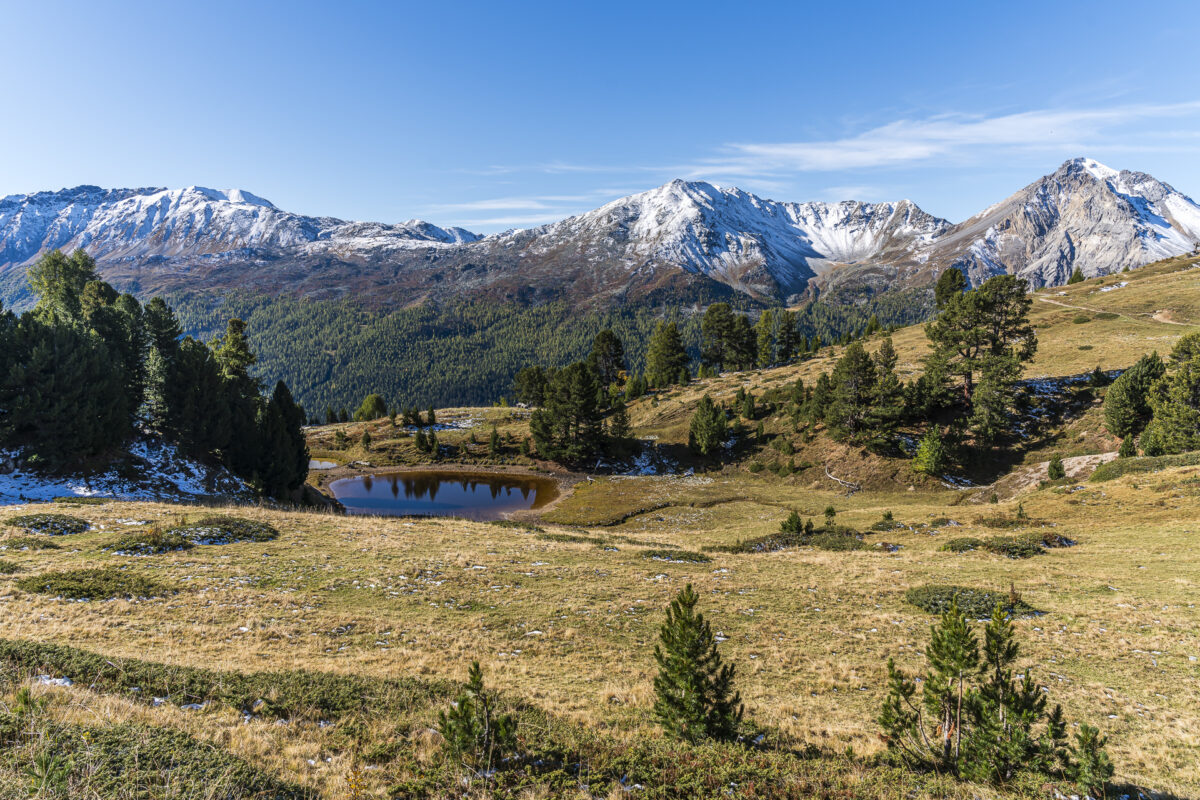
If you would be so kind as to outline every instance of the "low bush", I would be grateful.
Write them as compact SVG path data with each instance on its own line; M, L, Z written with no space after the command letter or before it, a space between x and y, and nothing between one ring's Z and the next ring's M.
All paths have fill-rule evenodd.
M43 537L31 536L20 536L6 539L0 542L0 546L7 550L30 550L34 551L39 550L49 550L60 549L59 545Z
M10 753L23 746L35 747L54 754L59 763L66 764L81 785L74 787L90 797L126 797L159 796L157 792L142 794L142 786L151 787L155 776L170 776L170 796L179 800L208 800L212 798L255 797L276 800L318 800L316 790L288 784L226 750L173 729L133 724L88 727L56 723L43 718L34 721L36 744L27 744L31 737L5 736ZM6 713L0 715L0 732L27 731L31 722Z
M603 544L606 540L600 537L578 534L551 533L538 533L537 538L542 540L563 543Z
M0 639L0 662L13 672L47 673L86 681L94 691L123 694L150 704L155 697L166 698L175 704L216 702L261 716L284 719L336 720L369 712L392 713L428 705L451 696L456 687L449 682L399 678L376 678L299 670L248 673L169 665L135 659L110 657L65 645Z
M31 534L62 535L78 534L87 531L90 527L90 523L84 520L64 514L48 513L39 514L23 515L12 517L6 520L5 524Z
M995 592L954 585L924 585L908 589L904 596L906 602L932 614L943 614L956 602L961 612L967 617L973 619L986 619L991 616L996 606L1000 605L1005 612L1014 616L1030 616L1039 613L1023 601L1018 592Z
M960 553L984 548L985 544L983 540L972 537L960 537L949 540L939 547L940 551L947 552Z
M1090 322L1092 318L1087 315L1081 314L1075 316L1071 321L1075 324L1085 324Z
M543 528L534 524L525 522L510 520L494 520L489 523L495 526L503 528L512 529L528 532L539 533L543 532Z
M1090 480L1094 482L1109 481L1130 474L1150 473L1174 467L1200 465L1200 451L1175 455L1148 457L1150 456L1120 458L1101 465L1092 473Z
M1059 534L1048 532L1043 533L1031 533L1018 536L1002 536L992 537L984 541L984 548L991 552L1010 558L1017 559L1027 558L1042 554L1048 548L1068 547L1073 546L1075 542Z
M642 558L672 562L705 563L711 562L711 558L704 554L686 550L658 548L660 549L650 549L642 551Z
M194 546L193 542L174 530L164 531L157 527L148 530L135 532L123 535L113 542L111 549L120 555L149 555L177 551L188 550Z
M1120 315L1115 312L1109 312L1105 311L1103 312L1098 312L1095 316L1096 319L1103 320L1109 320L1109 321L1118 319Z
M21 567L13 562L0 559L0 575L9 575L14 574L20 571Z
M165 534L173 534L186 539L194 544L207 545L219 545L243 542L263 542L276 539L280 532L269 524L231 516L215 515L204 517L197 521L169 529Z
M779 532L738 541L732 545L714 545L703 548L705 552L742 553L764 553L803 547L811 547L827 550L852 550L867 549L858 531L844 526L836 526L832 529L816 528L785 523ZM789 519L799 521L799 515L794 513Z
M46 594L67 599L82 600L101 600L119 598L147 598L163 596L174 592L174 588L134 573L114 568L98 569L93 568L59 572L45 572L16 580L16 587L26 592Z

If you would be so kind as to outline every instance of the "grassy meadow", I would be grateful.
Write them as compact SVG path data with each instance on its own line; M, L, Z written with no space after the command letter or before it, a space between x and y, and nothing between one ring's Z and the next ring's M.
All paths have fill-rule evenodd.
M909 588L943 583L1018 595L1038 614L1018 621L1023 658L1072 724L1089 721L1109 736L1117 783L1173 797L1200 797L1200 466L1179 466L1089 481L1090 460L1065 481L1039 482L1046 458L1111 452L1117 444L1103 430L1098 395L1084 396L1017 455L1006 483L960 490L914 475L904 460L869 459L820 437L796 440L795 460L809 464L784 478L748 465L775 456L754 450L723 468L689 474L598 477L578 482L545 514L518 522L352 517L250 506L227 511L274 527L277 538L122 556L114 544L131 533L193 522L213 509L153 503L46 504L0 508L0 522L17 514L65 513L91 523L86 533L40 537L58 547L34 550L28 532L0 529L0 629L4 640L62 645L128 661L108 664L43 654L12 656L0 644L5 708L14 708L22 686L47 701L41 725L0 761L0 796L26 796L23 762L36 756L37 741L73 740L78 764L89 763L93 739L114 730L147 748L162 731L187 735L181 751L210 753L187 762L216 787L235 773L269 797L427 797L438 750L437 718L476 659L487 681L525 714L525 735L568 763L608 765L495 791L512 796L1050 797L1053 786L981 787L897 771L874 760L884 750L875 720L884 696L887 658L919 669L933 616L905 601ZM721 765L738 759L723 751L662 751L653 717L653 647L670 598L691 582L737 674L747 717L787 754L754 761L761 782L686 787L680 768L694 758ZM1040 347L1026 377L1059 377L1128 366L1149 349L1164 353L1200 320L1200 282L1192 258L1037 294L1032 312ZM635 432L670 452L685 440L691 405L705 392L728 402L740 387L760 392L831 368L836 351L794 366L726 376L639 401L630 407ZM520 409L442 409L439 420L460 420L464 427L439 433L468 465L546 468L516 452L528 424ZM310 437L314 457L379 466L422 464L408 434L384 421L317 427ZM865 532L863 550L732 553L713 550L776 531L791 509L818 521L831 504L840 523ZM41 574L84 569L141 577L166 589L160 598L73 601L30 590ZM949 540L1052 532L1075 543L1016 560L981 549L945 552ZM186 710L187 686L236 684L227 675L277 674L237 691L266 700L250 717L196 689L198 708ZM71 797L173 797L171 787L101 791L99 778L83 775ZM924 335L915 327L894 334L902 372L918 370ZM622 769L678 785L631 789L620 782ZM290 689L296 671L329 676L330 688ZM499 456L486 452L493 422L508 444ZM824 476L829 467L865 487L854 493ZM161 704L146 701L158 685L177 689ZM356 444L366 426L373 432L370 451ZM182 668L212 671L193 680ZM160 676L140 663L168 665ZM38 680L70 677L71 687Z

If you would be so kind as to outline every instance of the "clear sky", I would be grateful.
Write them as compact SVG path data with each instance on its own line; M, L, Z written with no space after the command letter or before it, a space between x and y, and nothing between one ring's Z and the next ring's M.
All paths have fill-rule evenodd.
M0 0L6 79L0 92L0 196L76 185L244 188L294 212L393 222L415 217L487 232L551 221L679 177L741 187L776 200L912 199L931 213L959 221L1080 154L1116 167L1143 170L1200 199L1200 3L1193 0L1155 2L854 2L479 2L125 2Z

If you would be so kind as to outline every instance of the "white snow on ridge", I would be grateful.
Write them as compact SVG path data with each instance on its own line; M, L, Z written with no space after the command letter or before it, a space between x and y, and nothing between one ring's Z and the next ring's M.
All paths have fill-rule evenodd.
M0 504L49 501L57 497L109 497L126 500L184 500L216 495L249 499L253 496L243 483L223 469L213 469L181 455L174 446L155 439L146 438L133 442L128 451L137 468L131 470L123 470L115 466L96 474L73 476L50 477L19 467L7 473L0 473ZM0 461L13 460L17 454L0 451Z

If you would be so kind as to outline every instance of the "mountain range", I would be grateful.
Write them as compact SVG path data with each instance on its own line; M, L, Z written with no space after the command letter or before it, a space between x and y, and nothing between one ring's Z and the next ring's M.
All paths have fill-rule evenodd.
M948 267L961 270L973 285L1001 272L1020 275L1034 287L1064 283L1076 267L1088 277L1132 268L1200 247L1200 205L1170 186L1142 172L1113 170L1090 159L1077 158L969 219L957 224L929 215L912 202L779 202L702 182L675 181L552 224L484 236L417 220L388 224L296 215L246 191L185 188L102 189L91 185L0 199L0 294L8 306L28 301L23 271L47 250L84 248L95 257L106 280L142 295L180 290L247 288L255 291L321 299L351 297L377 307L410 306L424 301L482 297L530 303L559 299L586 306L604 306L667 291L680 298L699 289L744 294L767 302L791 302L841 289L881 291L927 284Z

